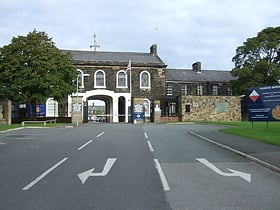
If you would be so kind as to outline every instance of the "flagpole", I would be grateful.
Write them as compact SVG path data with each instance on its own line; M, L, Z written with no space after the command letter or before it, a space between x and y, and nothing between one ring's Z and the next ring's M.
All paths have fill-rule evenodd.
M130 94L132 94L132 84L131 77L132 79L131 75L132 73L131 70L131 66L130 68ZM131 97L132 99L132 96Z

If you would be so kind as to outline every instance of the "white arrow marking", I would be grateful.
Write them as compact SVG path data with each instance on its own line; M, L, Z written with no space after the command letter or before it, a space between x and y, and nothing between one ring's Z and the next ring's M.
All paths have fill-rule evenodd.
M82 184L84 184L89 177L92 176L106 176L109 172L113 165L117 159L118 158L108 158L102 171L102 172L97 173L93 173L93 170L94 172L95 168L93 168L78 174L79 179L81 180Z
M233 173L227 173L223 172L219 169L213 164L211 163L207 160L203 158L197 158L197 160L201 163L205 165L214 171L218 174L224 176L238 176L242 178L248 182L251 182L251 174L235 170L227 168L228 170L232 172Z

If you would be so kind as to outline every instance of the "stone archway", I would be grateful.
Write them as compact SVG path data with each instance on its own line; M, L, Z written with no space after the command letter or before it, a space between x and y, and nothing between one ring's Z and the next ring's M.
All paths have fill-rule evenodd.
M112 111L113 110L112 105L112 99L110 96L102 95L95 95L87 98L87 101L96 100L104 102L100 105L101 104L91 104L91 106L88 102L88 115L91 119L91 117L97 118L95 119L99 121L97 122L113 122Z
M131 94L129 93L116 93L113 91L101 89L97 89L99 90L91 90L81 94L79 94L84 96L82 98L83 102L87 102L89 99L92 100L101 100L105 102L106 120L108 122L112 122L117 123L115 122L120 122L120 116L118 115L122 115L121 120L123 122L128 122L128 108L131 104ZM119 108L120 105L120 110Z

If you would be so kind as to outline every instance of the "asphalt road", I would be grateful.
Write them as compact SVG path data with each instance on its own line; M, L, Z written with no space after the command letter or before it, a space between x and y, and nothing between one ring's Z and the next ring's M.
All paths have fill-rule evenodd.
M30 210L51 209L83 210L90 209L187 209L279 209L280 203L280 175L269 170L257 164L189 134L189 132L206 131L216 132L217 127L213 126L184 124L180 125L166 125L148 124L144 125L95 123L72 128L57 128L25 129L0 133L0 209L26 209Z

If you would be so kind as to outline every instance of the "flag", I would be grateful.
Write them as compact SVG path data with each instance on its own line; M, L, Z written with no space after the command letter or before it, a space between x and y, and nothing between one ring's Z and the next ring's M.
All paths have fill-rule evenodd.
M130 60L126 68L126 73L129 71L131 71L131 60Z

